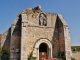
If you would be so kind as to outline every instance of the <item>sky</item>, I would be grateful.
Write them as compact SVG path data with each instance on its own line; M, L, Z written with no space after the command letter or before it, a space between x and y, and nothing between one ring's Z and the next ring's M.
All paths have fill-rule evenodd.
M12 23L16 18L19 13L23 10L27 8L31 8L35 7L39 5L41 5L41 10L46 12L50 12L60 14L62 14L70 29L71 45L74 46L80 46L80 0L0 0L0 32L1 34L5 32L11 25Z

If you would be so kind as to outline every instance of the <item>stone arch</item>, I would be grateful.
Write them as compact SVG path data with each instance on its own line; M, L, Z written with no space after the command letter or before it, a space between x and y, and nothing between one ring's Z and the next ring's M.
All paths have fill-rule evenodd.
M39 25L43 26L47 26L47 17L44 13L40 13L39 18Z
M50 49L52 46L51 42L47 39L41 39L39 40L35 43L34 49L35 48L39 48L39 45L42 43L46 43Z
M52 43L47 39L40 39L35 43L34 48L34 53L33 51L34 57L36 54L37 60L39 60L39 48L40 44L44 43L47 44L48 48L49 48L48 52L49 54L48 58L52 58Z

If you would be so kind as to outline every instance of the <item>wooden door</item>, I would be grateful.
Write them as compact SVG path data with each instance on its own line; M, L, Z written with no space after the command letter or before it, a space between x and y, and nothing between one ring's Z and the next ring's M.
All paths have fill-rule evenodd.
M39 52L39 60L42 60L43 58L47 59L47 53L45 52Z

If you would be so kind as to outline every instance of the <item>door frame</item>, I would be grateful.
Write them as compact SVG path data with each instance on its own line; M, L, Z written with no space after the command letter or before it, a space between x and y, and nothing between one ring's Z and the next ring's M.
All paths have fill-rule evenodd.
M40 39L35 43L34 47L35 52L36 51L35 55L36 53L37 60L39 60L39 47L41 43L46 43L48 46L49 50L49 54L48 58L52 58L52 45L50 41L51 40L45 39Z

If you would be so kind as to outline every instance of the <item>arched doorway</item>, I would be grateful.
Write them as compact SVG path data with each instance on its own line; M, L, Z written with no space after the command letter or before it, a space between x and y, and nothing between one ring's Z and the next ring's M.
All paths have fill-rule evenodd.
M45 57L48 58L52 58L52 45L50 41L51 40L45 39L41 39L37 41L34 46L33 56L38 58L36 59L38 60L42 57L40 57L40 52L43 52L44 52L44 53L41 54L45 55L43 54L45 53L46 54Z
M48 58L48 54L47 56L48 52L48 45L45 43L41 43L39 46L39 60L41 60L41 58Z

